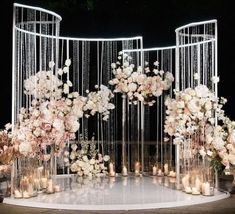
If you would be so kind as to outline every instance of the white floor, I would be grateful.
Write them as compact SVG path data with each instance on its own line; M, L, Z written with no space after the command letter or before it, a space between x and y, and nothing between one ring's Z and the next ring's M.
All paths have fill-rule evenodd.
M174 179L161 177L129 177L101 178L93 180L86 179L84 180L75 181L76 177L68 177L62 176L56 179L63 189L62 192L51 194L42 193L35 197L27 199L4 198L4 203L24 206L59 209L82 210L123 210L142 209L165 208L189 205L211 202L229 197L229 194L216 191L214 196L203 196L199 195L195 196L178 190L174 190Z

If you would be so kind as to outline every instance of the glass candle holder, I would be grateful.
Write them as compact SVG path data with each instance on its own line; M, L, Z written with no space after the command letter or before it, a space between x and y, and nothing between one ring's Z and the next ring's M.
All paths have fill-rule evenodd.
M51 178L47 180L47 182L46 193L51 194L55 192L53 178L52 180Z
M183 173L181 181L182 187L182 191L186 192L187 193L191 193L192 189L191 191L190 180L190 174L188 173L184 174Z
M193 195L197 195L201 194L201 186L202 182L201 181L203 180L201 180L199 175L195 174L191 176L191 184L190 182L191 186L192 192Z
M164 169L164 174L166 177L169 173L169 167L168 163L165 163L163 167Z
M215 179L214 171L212 167L208 167L203 170L203 181L201 186L202 194L202 195L207 196L212 196L214 195Z
M122 169L122 176L125 176L123 177L128 176L127 166L126 168L125 164Z
M140 162L138 161L135 162L134 170L135 176L140 176Z
M111 177L115 177L116 173L115 172L115 164L112 162L110 162L109 165L109 176Z
M17 198L22 198L23 196L22 191L20 187L20 177L18 176L19 177L14 177L13 180L14 188L13 195L14 193L14 198L19 199Z
M153 165L152 170L152 175L155 176L157 175L157 171L158 169L156 165Z

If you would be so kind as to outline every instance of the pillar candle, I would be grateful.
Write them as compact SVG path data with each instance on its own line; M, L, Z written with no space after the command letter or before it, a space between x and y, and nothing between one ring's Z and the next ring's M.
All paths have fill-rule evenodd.
M171 177L174 178L176 177L176 172L172 171L171 171Z
M152 173L154 176L157 174L157 167L155 166L153 166Z
M162 175L162 171L163 170L159 169L157 174L158 176L162 176L163 174Z
M34 182L35 188L38 190L40 190L40 180L36 178L35 177Z
M30 198L29 192L27 191L23 191L23 198Z
M204 182L206 183L203 183L203 187L204 193L203 194L207 196L210 195L210 184L208 182Z
M114 165L111 161L109 164L109 175L112 177L116 176L115 175Z
M185 190L187 186L188 188L189 184L189 175L185 175L182 179L182 184L184 188Z
M22 194L17 188L14 192L14 197L17 198L22 198Z
M20 183L22 190L25 191L28 189L29 181L27 177L28 176L24 176L21 180Z
M29 196L33 196L34 194L33 184L32 186L31 182L28 186L28 192Z
M48 178L45 177L41 178L41 187L44 189L48 188L47 187L47 179Z
M193 195L197 195L200 194L200 191L198 191L197 187L192 187L192 193Z
M126 166L123 166L122 174L123 176L127 176L128 175Z
M168 175L169 171L168 168L168 164L166 162L164 165L164 174L167 175Z
M190 186L186 186L185 188L185 192L188 193L192 193L192 190Z
M47 192L49 193L53 193L54 191L53 183L52 179L49 179L47 183Z
M138 176L140 175L140 162L137 161L135 164L135 175Z

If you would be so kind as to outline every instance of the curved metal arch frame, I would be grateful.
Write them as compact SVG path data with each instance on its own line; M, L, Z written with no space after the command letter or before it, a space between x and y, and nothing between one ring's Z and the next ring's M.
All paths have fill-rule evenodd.
M213 19L213 20L204 21L200 22L196 22L185 25L175 29L176 35L176 44L175 46L163 47L149 48L143 49L143 40L142 36L131 37L127 38L79 38L67 37L48 35L38 33L34 33L26 30L21 29L15 25L15 18L13 15L13 48L12 55L14 60L15 32L15 30L25 33L41 37L45 37L47 38L67 40L84 41L115 41L128 40L139 39L141 48L140 49L128 50L123 50L123 52L132 52L137 51L141 52L142 55L144 51L149 51L169 49L175 48L176 50L176 75L179 73L179 48L184 47L192 46L214 41L215 43L215 76L219 75L218 74L217 62L218 64L217 57L218 57L217 42L218 37L217 34L217 20ZM197 43L193 43L181 45L179 43L179 36L182 35L184 36L180 31L187 28L198 26L204 24L215 24L215 33L214 37L210 35L212 37L204 41L202 41ZM16 3L14 3L14 7L19 7L31 9L34 9L38 11L47 13L57 18L59 22L62 20L62 17L54 12L49 10L44 9L39 7L34 7ZM177 175L179 176L179 148L177 145L176 151ZM12 84L14 84L14 68L15 64L13 59L12 68ZM216 83L215 87L215 91L216 97L218 94L218 87ZM179 86L177 82L179 78L180 77L176 76L176 90L177 88L178 90ZM15 95L13 89L12 91L12 97L16 96ZM143 55L141 58L141 63L143 66ZM12 110L14 109L14 105L12 105ZM179 178L178 176L177 179L178 183L179 182ZM12 116L14 119L14 116L12 112Z

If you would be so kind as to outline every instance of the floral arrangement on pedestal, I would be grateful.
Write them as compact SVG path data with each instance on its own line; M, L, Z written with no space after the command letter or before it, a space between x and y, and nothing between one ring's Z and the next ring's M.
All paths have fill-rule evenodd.
M218 170L223 170L221 169L225 167L225 174L230 174L235 168L235 121L231 121L228 117L224 117L223 122L222 120L222 125L212 126L210 127L208 126L205 133L205 143L201 148L199 152L203 157L205 156L212 161L213 166Z
M174 91L175 99L171 98L166 98L165 104L167 108L166 113L165 128L165 132L169 135L174 137L174 144L183 143L196 134L201 134L200 139L198 139L203 141L202 137L204 136L205 129L210 125L214 125L216 120L215 115L216 114L218 119L222 120L224 116L224 112L222 109L223 104L227 101L223 98L219 99L204 85L198 85L195 89L189 88L182 91Z
M59 153L63 150L65 141L75 139L75 134L79 127L78 119L83 116L83 111L82 109L85 104L85 98L80 96L77 92L69 93L69 88L73 85L68 79L65 83L56 76L53 73L54 62L49 63L50 71L40 71L34 75L25 80L24 85L26 95L32 96L33 99L29 108L21 108L18 118L18 123L14 126L13 141L19 148L19 152L24 156L39 156L42 160L47 160L51 157L48 155L45 156L43 152L48 145L53 145L55 153ZM66 60L63 70L65 72L70 65L70 60ZM63 69L59 69L58 73L63 74L59 71Z
M204 159L205 158L210 161L211 165L217 172L222 171L225 167L225 173L230 174L230 168L234 169L235 163L235 122L226 117L222 108L227 101L225 98L217 98L205 85L199 85L194 89L188 88L183 91L175 91L175 99L169 98L164 102L167 108L166 114L167 114L165 122L165 132L174 138L174 144L183 144L186 148L189 145L190 150L185 157L192 154L192 157L198 154Z
M96 143L93 136L90 141L89 139L88 141L88 134L86 130L84 138L81 134L80 139L78 146L76 143L75 143L71 145L71 150L73 151L69 152L68 150L64 152L64 161L66 166L70 167L70 168L72 172L76 172L79 176L86 176L90 177L94 176L99 177L107 175L107 164L110 159L111 158L107 155L102 156L102 154L98 153L98 151L96 148Z
M158 97L162 94L164 90L168 90L174 80L172 73L168 72L164 72L163 70L159 70L159 61L154 62L154 68L151 70L147 65L144 69L140 66L135 70L135 65L130 63L132 58L126 54L121 53L120 51L117 62L111 64L113 75L114 73L114 78L108 82L115 87L114 92L117 93L121 93L126 94L130 102L130 103L137 104L138 101L142 102L151 106L155 103L154 97Z
M45 154L45 149L49 146L53 147L55 154L59 154L64 150L65 142L71 140L75 140L75 134L80 127L79 118L83 117L84 112L86 116L93 115L98 112L103 116L103 120L107 120L110 113L114 106L110 101L114 96L106 86L101 85L99 90L95 92L90 92L87 97L80 96L78 92L70 92L70 87L72 87L72 82L66 78L64 83L62 75L68 72L71 60L66 60L64 67L57 70L56 72L53 71L55 63L50 61L49 65L50 71L40 71L26 79L24 83L25 90L25 94L32 97L31 105L28 109L24 108L21 108L18 118L18 122L14 128L13 141L16 146L18 146L19 152L24 156L40 157L43 160L47 160L50 158L50 154ZM99 89L98 86L95 88Z

